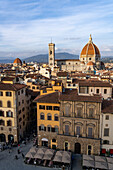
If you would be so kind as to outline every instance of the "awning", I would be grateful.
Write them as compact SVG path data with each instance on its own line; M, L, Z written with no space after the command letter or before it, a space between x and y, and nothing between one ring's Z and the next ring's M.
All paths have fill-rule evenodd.
M43 138L40 140L45 141L49 142L48 141L48 139L47 138Z
M110 154L113 154L113 149L110 149Z
M106 153L106 149L102 149L102 154L105 154Z

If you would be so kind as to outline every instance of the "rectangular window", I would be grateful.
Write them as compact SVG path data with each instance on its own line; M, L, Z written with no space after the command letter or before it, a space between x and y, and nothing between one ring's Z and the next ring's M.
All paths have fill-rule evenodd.
M51 132L51 127L48 127L48 132Z
M0 96L3 96L3 92L1 90L0 92Z
M52 128L52 132L55 132L55 128Z
M52 106L46 106L46 110L52 110Z
M109 115L106 115L105 118L107 120L109 120Z
M104 94L107 94L107 89L104 89Z
M81 93L88 94L89 92L89 87L85 87L81 86L79 88L79 93Z
M39 105L39 109L45 110L45 105Z
M92 118L93 118L94 113L94 109L93 108L89 108L89 117Z
M69 116L70 110L70 106L69 105L65 105L65 116Z
M88 128L88 137L92 137L92 128Z
M12 92L6 92L6 96L12 96Z
M23 94L23 88L21 91L21 94Z
M54 110L58 110L59 112L60 108L58 106L54 106L53 108Z
M96 93L98 94L99 93L99 89L96 89Z
M69 125L65 125L65 134L68 135L69 135Z
M76 135L80 135L80 126L77 126L76 129Z
M109 128L105 128L104 131L104 136L109 136Z
M77 107L77 117L81 117L82 115L82 108L81 107Z

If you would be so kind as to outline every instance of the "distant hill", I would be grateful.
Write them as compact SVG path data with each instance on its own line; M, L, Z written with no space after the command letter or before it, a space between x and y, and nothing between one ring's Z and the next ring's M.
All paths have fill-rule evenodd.
M22 59L22 61L31 62L46 63L48 62L48 54L40 54L38 55ZM55 59L79 59L79 55L70 54L70 53L63 52L61 53L56 53L55 55ZM113 62L113 56L106 56L108 57L103 56L101 59L104 63L109 62ZM15 58L10 59L6 58L0 58L0 63L13 63Z
M9 59L5 58L7 59L0 59L0 63L13 63L14 61L14 59Z
M34 56L23 59L24 61L29 62L33 62L31 61L35 62L42 63L47 63L48 61L48 54L41 54ZM79 55L69 54L71 53L62 52L64 53L56 53L55 55L55 59L78 59L79 57Z
M112 64L113 60L113 56L110 56L106 57L102 57L101 61L102 60L105 64L106 63L109 62L107 63L111 62Z

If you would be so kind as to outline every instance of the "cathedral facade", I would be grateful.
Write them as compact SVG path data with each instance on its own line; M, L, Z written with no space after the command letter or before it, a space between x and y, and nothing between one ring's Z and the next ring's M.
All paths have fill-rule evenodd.
M100 70L105 68L104 64L101 60L101 57L100 52L97 46L93 43L91 35L90 35L88 43L84 46L81 52L80 57L79 59L55 59L55 44L51 43L49 45L49 68L50 66L53 70L54 65L56 68L56 66L60 68L60 70L65 71L89 71Z

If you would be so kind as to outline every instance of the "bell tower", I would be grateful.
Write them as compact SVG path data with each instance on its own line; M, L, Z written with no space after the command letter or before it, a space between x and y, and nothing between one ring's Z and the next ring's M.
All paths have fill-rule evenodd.
M51 67L51 68L55 66L55 44L53 44L52 42L48 44L49 48L49 58L48 59L49 67Z

